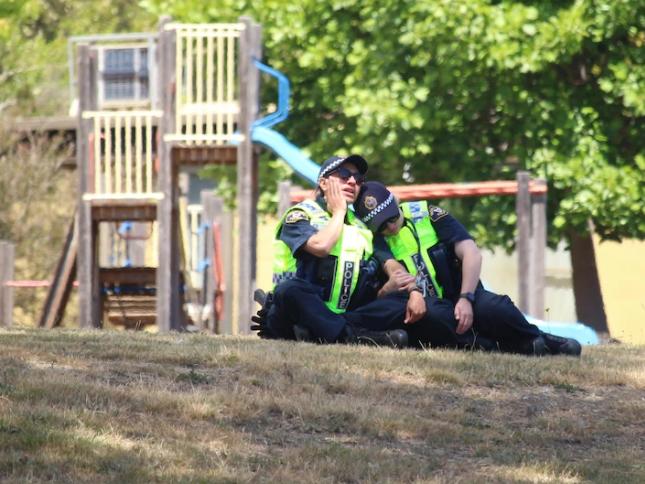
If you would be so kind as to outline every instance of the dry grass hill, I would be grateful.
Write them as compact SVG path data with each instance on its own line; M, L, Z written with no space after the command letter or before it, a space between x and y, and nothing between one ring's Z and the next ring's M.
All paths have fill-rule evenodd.
M428 350L421 351L264 341L251 337L218 337L181 334L159 335L127 332L14 329L0 331L0 481L5 482L310 482L562 482L645 483L645 347L614 345L586 348L581 359L562 357L538 359L507 355Z

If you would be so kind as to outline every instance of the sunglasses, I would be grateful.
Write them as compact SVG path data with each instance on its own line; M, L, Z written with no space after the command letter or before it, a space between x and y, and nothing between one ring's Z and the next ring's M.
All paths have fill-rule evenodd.
M387 228L389 224L393 224L397 222L400 216L401 215L398 215L391 217L384 221L379 227L377 231L377 233L378 233L382 234Z
M344 167L340 167L333 171L328 175L336 174L343 182L347 182L351 178L353 177L357 185L360 185L364 183L366 178L365 175L359 172L353 172L348 169Z

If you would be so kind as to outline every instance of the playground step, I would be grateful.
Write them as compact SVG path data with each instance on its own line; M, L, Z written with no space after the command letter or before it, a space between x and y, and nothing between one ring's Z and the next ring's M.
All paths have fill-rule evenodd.
M111 198L92 198L90 193L83 198L92 206L92 218L96 221L152 221L156 220L156 212L158 201L162 195L157 193L150 193L148 198L137 198L132 195L125 195L119 198L115 195Z
M129 329L139 329L147 325L156 323L156 296L143 294L137 295L130 294L126 295L107 294L104 298L103 308L104 314L104 319L108 321L113 325L124 326Z
M155 293L156 277L156 267L120 267L118 268L100 268L99 273L100 284L103 289L103 307L104 321L117 326L122 326L128 329L141 329L148 325L156 324L156 297Z

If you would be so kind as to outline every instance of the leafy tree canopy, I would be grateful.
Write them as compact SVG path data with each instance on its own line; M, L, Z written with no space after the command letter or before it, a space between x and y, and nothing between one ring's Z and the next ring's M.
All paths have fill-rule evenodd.
M552 0L548 1L474 0L286 0L144 0L137 5L122 1L73 2L69 0L11 0L0 7L0 76L7 76L5 54L12 54L5 40L28 39L14 64L26 68L31 54L39 62L64 62L60 50L54 57L43 47L68 35L131 30L141 26L153 28L158 15L171 14L178 22L233 22L240 14L250 15L263 26L264 60L285 73L292 80L292 112L278 129L320 161L333 153L360 152L371 162L371 176L391 184L512 179L519 168L549 180L549 236L554 243L571 231L586 232L588 218L593 220L596 231L605 238L644 237L645 109L645 4L640 0ZM465 199L457 209L468 213L468 225L483 244L512 244L510 233L515 221L512 198ZM276 99L271 83L262 90L265 102ZM265 175L270 191L275 185L268 171ZM18 25L4 19L19 16Z
M262 24L266 60L289 76L293 86L291 118L279 129L320 161L335 152L360 152L371 162L371 176L389 183L460 181L512 178L519 168L549 180L549 213L551 242L557 241L570 230L585 232L590 217L598 233L605 238L644 237L645 111L645 4L638 0L517 1L383 0L219 1L216 6L206 0L148 0L142 5L154 14L169 13L182 21L228 21L246 13ZM509 243L514 218L511 199L492 198L463 201L479 239L490 244Z
M63 114L69 108L67 42L69 37L75 35L150 30L155 28L157 18L143 10L135 3L124 0L94 0L90 1L58 0L1 0L0 5L0 117Z

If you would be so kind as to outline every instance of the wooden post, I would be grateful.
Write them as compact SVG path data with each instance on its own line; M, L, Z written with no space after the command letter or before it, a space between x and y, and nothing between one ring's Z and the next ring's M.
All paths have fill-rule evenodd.
M212 333L216 333L218 329L217 325L222 321L216 321L214 308L215 306L214 296L216 287L214 279L215 269L215 257L213 241L213 223L216 217L217 205L220 201L215 196L212 191L203 190L200 195L202 207L203 207L202 224L208 229L205 235L206 256L209 262L208 266L205 270L205 281L203 287L205 297L202 298L206 307L210 308L206 325L208 330Z
M79 310L80 326L86 328L101 327L101 311L98 275L97 224L93 223L91 202L83 200L83 195L90 191L89 168L89 136L91 132L91 121L83 118L83 113L94 108L96 104L96 70L97 62L95 50L91 50L88 45L78 45L78 65L79 105L76 136L76 158L79 175L79 208L78 225L79 235L77 264L79 285Z
M183 315L179 290L179 247L178 232L177 173L172 158L172 145L164 140L164 135L175 132L175 67L176 59L175 55L176 35L174 31L164 30L164 26L171 20L167 17L161 20L159 28L159 42L157 51L159 58L159 89L163 113L158 134L159 184L163 197L158 203L157 213L158 223L158 260L156 292L157 327L162 332L180 329L183 324Z
M241 34L238 67L240 87L240 112L238 120L238 130L245 137L238 146L237 185L237 206L239 225L238 265L239 269L239 292L235 298L237 305L238 331L243 334L249 332L250 319L253 312L253 303L252 294L256 286L255 262L256 254L255 227L256 221L255 210L257 195L257 180L253 173L257 171L251 138L251 127L257 116L259 99L259 73L252 60L261 58L261 28L248 17L241 17L239 21L246 26Z
M528 313L529 307L529 296L530 258L529 254L530 250L530 232L531 228L530 221L531 207L530 203L529 182L530 177L528 172L522 171L517 173L518 189L516 203L517 225L517 242L518 264L518 307L524 313Z
M233 270L234 254L234 239L233 235L234 227L234 218L232 212L225 209L223 200L219 199L220 201L218 211L215 216L219 218L222 243L222 255L225 286L224 301L224 313L223 320L219 326L221 334L233 334L234 325L233 324L233 303L234 299L233 295L234 279L235 274Z
M8 327L12 325L12 318L14 301L13 288L5 286L8 281L12 281L14 276L14 259L15 251L14 244L7 241L0 241L0 326Z
M530 247L529 296L528 314L539 319L544 319L545 313L545 268L546 260L545 256L547 240L546 211L547 194L531 194L531 232ZM535 181L535 185L546 186L546 180L540 179Z
M213 310L209 316L208 328L210 332L220 334L232 334L232 299L233 276L232 271L233 261L232 257L233 249L232 233L233 229L233 219L231 213L225 210L223 198L216 196L212 191L203 191L201 197L204 210L204 220L210 227L209 239L207 241L207 256L210 262L208 270L206 290L208 296L206 302ZM218 223L222 245L219 256L223 263L224 281L224 312L220 321L215 321L214 302L215 281L214 277L216 256L213 243L212 223Z
M282 181L278 183L278 217L282 217L285 212L290 208L291 204L290 194L291 188L291 181Z

